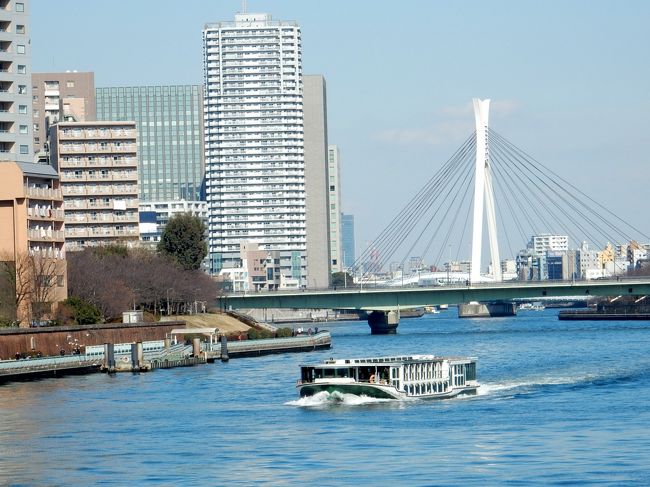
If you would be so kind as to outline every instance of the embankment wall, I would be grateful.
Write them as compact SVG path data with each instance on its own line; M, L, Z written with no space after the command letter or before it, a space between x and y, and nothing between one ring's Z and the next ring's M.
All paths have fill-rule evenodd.
M167 321L163 322L155 322L102 324L35 328L10 328L0 329L0 360L13 359L17 353L28 355L33 355L40 351L43 356L58 355L63 349L66 355L72 353L75 348L80 348L82 354L86 345L98 345L106 343L130 343L138 341L145 341L162 340L173 328L185 328L185 321Z

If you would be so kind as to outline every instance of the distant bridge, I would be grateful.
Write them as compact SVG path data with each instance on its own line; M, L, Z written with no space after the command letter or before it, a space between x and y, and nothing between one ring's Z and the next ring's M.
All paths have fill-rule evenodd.
M253 309L276 308L307 309L349 309L383 311L447 304L460 304L472 301L484 302L503 301L518 299L552 297L574 297L636 295L650 295L650 278L631 279L627 278L618 280L600 280L571 282L559 281L530 281L504 282L463 286L441 286L417 288L351 288L343 289L292 291L275 291L224 295L218 299L221 308L227 309L231 308L236 309L248 308Z

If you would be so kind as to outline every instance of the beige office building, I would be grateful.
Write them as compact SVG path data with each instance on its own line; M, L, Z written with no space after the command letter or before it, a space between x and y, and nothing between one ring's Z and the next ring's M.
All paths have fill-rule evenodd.
M32 319L53 319L54 305L67 298L67 282L64 246L64 222L63 201L57 172L50 166L30 163L10 162L0 162L0 261L15 263L15 291L18 302L16 307L12 308L8 299L4 300L0 309L0 319L7 321L17 318L21 326L28 326Z
M119 243L134 245L139 240L138 201L137 144L135 122L62 122L50 128L51 153L50 157L53 164L59 171L64 201L66 228L66 250L78 250L91 246Z
M59 73L32 73L33 135L34 152L37 153L44 148L49 127L60 121L94 121L96 117L96 111L94 77L94 72L73 72Z

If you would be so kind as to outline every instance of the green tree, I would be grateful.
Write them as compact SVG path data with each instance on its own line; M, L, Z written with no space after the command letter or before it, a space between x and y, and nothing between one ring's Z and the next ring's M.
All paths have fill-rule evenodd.
M196 270L200 268L201 263L207 254L207 245L205 239L206 228L200 217L186 213L176 215L171 218L163 230L160 241L158 245L158 251L173 258L180 265L187 270Z
M102 313L95 305L76 296L71 296L62 303L72 310L72 317L77 325L93 324L102 322Z
M331 279L331 287L355 287L354 280L350 274L346 272L337 272L332 274Z

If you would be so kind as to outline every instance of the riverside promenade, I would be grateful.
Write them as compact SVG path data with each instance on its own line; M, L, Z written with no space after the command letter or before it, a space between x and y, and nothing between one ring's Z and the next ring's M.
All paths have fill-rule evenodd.
M300 335L295 337L232 341L214 344L202 342L198 345L190 345L180 344L165 348L164 341L145 342L146 351L142 355L141 360L130 350L131 346L143 349L142 344L119 344L114 347L122 352L115 352L113 362L119 366L111 368L103 351L87 354L71 355L0 361L0 384L8 382L59 377L66 375L78 375L103 371L118 372L141 372L163 368L198 365L231 358L260 356L271 354L298 352L307 352L331 347L331 335L327 330L311 335Z

